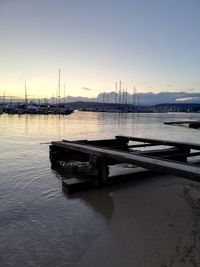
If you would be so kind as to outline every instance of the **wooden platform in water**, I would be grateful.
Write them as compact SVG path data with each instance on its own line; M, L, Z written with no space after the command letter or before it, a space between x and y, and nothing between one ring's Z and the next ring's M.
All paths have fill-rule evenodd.
M190 120L186 121L176 121L168 122L164 122L164 124L169 125L179 125L188 124L189 128L193 128L197 129L200 128L200 122L199 120L193 121L195 120Z
M91 168L97 170L97 177L87 177L87 179L66 179L63 183L68 192L79 190L98 185L105 185L108 183L109 175L109 166L119 163L133 164L146 169L166 174L170 174L186 178L191 180L200 181L200 166L196 164L190 164L187 160L188 158L200 155L200 144L196 144L183 142L175 142L163 140L124 136L117 136L113 139L87 141L89 140L69 141L65 140L61 141L52 142L50 146L50 157L52 168L58 170L62 167L61 162L75 160L87 162L93 167ZM163 149L159 146L167 146ZM154 148L158 145L157 149ZM148 149L152 147L154 149Z

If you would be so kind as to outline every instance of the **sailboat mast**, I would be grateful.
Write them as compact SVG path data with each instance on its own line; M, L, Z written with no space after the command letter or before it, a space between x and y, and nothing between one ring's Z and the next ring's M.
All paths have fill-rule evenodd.
M115 82L115 105L117 103L118 91L117 86L117 82Z
M27 105L28 100L27 99L27 92L26 83L26 79L25 81L25 104Z
M64 84L64 105L65 103L65 82Z
M119 82L119 104L121 104L121 79Z
M58 79L58 102L60 105L60 70L59 68Z

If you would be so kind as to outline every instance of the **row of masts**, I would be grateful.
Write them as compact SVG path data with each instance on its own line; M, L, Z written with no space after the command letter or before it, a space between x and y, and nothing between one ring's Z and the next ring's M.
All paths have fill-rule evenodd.
M133 85L132 92L132 99L130 99L130 95L128 92L127 87L123 88L122 87L122 83L120 79L119 83L115 82L114 100L114 103L117 104L131 104L135 106L136 106L140 103L139 102L137 91L137 88L134 86ZM111 93L103 92L102 95L102 102L105 103L113 103L113 98L110 102L109 95Z
M117 82L115 82L115 103L124 104L128 104L128 95L127 86L126 88L122 88L122 83L120 79L119 84L119 86ZM137 90L135 86L133 86L132 91L132 105L135 105L135 107L138 103L137 94Z

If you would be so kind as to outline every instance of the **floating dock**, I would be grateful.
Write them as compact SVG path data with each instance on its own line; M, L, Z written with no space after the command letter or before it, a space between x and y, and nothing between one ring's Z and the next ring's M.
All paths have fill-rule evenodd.
M196 129L200 128L200 122L199 120L193 121L195 120L190 120L188 121L176 121L168 122L164 122L164 124L169 125L181 125L186 124L190 127L188 128L192 128Z
M71 141L65 140L52 142L50 146L50 155L51 167L59 172L62 168L64 162L78 161L87 163L96 175L93 175L85 177L74 177L62 180L63 187L68 193L88 189L86 188L105 186L109 180L109 166L123 163L132 164L139 167L156 172L178 176L200 182L200 165L194 163L192 164L188 162L189 158L195 157L200 155L200 144L196 144L183 142L177 142L155 139L144 138L125 136L117 136L113 139L97 140L91 141L85 140Z

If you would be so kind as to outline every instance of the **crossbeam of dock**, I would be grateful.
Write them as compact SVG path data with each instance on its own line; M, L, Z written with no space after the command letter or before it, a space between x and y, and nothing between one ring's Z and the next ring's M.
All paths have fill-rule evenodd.
M171 146L178 147L185 147L196 150L200 150L200 144L190 143L188 142L172 141L158 139L144 138L137 137L125 136L116 136L117 139L125 139L131 141L141 142L149 144L150 147L152 145L150 144L159 145Z
M93 156L99 158L107 159L111 159L119 162L130 163L143 168L167 174L171 174L177 176L183 177L191 180L200 181L200 167L187 163L183 163L165 159L162 159L145 155L140 155L136 153L116 150L103 147L98 147L93 145L87 144L78 143L64 140L66 141L62 141L52 142L52 146L68 150L76 151ZM157 142L160 144L174 146L187 146L194 149L200 150L200 145L187 143L166 141L160 140L139 138L135 137L129 137L119 136L115 138L127 138L133 141L142 141L146 140L146 142L153 143Z

